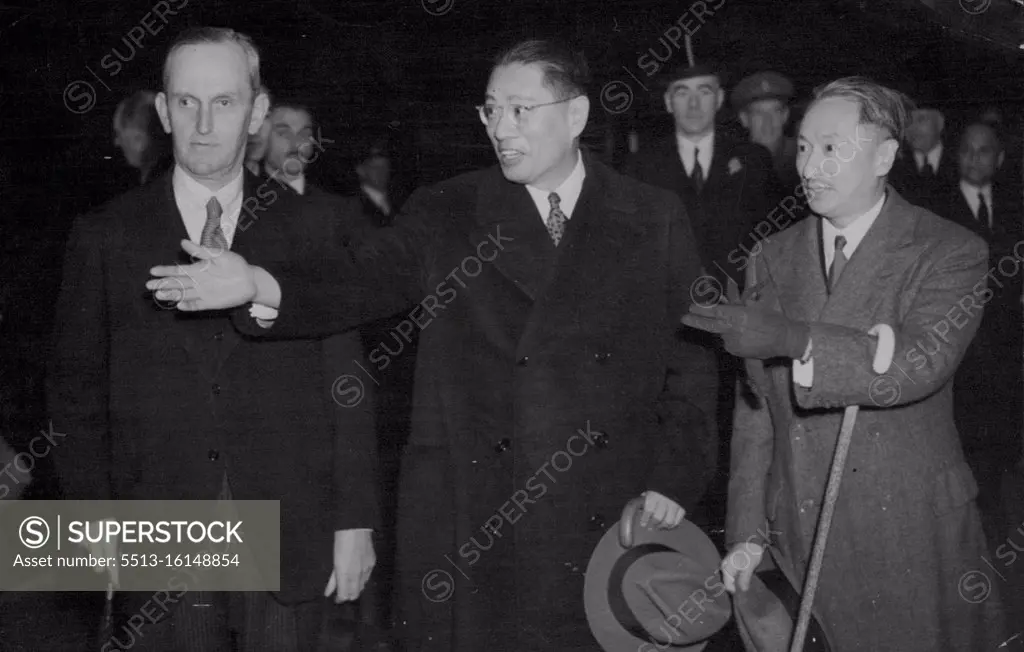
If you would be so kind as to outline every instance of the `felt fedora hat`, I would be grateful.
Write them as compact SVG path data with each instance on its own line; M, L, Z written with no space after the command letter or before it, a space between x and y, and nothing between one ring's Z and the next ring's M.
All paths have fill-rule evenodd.
M640 527L638 522L644 499L635 499L626 505L621 519L601 539L591 556L585 577L584 600L587 618L593 634L605 652L652 652L665 649L689 652L698 652L706 646L709 638L720 630L731 618L731 601L721 581L719 569L721 558L713 543L699 527L685 520L673 529L658 529L652 526Z

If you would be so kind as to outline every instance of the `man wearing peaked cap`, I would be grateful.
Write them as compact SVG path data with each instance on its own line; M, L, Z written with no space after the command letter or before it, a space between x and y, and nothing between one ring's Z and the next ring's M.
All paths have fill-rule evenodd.
M732 94L732 105L742 124L749 132L751 141L764 146L771 152L775 173L787 193L792 193L800 180L796 165L796 139L785 135L785 130L790 114L789 103L794 93L793 86L789 79L775 71L764 71L746 77L737 84Z

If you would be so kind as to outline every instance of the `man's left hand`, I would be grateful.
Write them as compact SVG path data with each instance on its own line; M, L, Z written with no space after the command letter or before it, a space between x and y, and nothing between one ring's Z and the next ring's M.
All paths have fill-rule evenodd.
M810 329L807 323L790 320L778 312L756 305L737 305L721 304L708 307L692 304L687 315L682 318L682 324L708 332L721 334L727 352L742 358L767 359L778 357L800 359L804 356L810 337Z
M325 598L334 594L336 603L356 600L362 592L376 563L376 559L372 541L372 530L343 530L335 532L333 560L333 571L324 592Z
M644 493L644 507L641 517L640 526L645 528L650 520L653 526L663 529L671 529L679 525L685 516L685 510L674 501L657 492L648 491Z

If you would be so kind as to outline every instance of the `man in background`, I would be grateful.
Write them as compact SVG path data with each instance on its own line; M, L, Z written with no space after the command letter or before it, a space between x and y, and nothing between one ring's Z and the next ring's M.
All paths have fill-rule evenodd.
M945 115L925 99L919 99L919 105L912 111L910 124L907 129L906 140L908 151L900 155L895 164L891 177L891 183L910 203L927 208L944 217L948 208L942 205L950 190L958 182L956 153L947 151L943 142L943 134L945 127Z
M1021 274L1003 274L999 266L1004 257L1014 260L1014 248L1023 238L1021 189L997 174L1006 160L1000 136L992 125L976 122L965 127L958 149L959 181L947 194L944 205L948 208L944 216L960 224L985 239L989 246L989 267L995 272L981 325L957 372L954 387L955 416L967 459L979 484L979 502L987 535L993 547L1003 542L1008 533L1001 488L1004 474L1012 468L1021 455L1022 411L1022 379L1020 365L1008 363L1022 358ZM1003 269L1016 269L1003 262Z
M769 220L778 192L770 153L763 145L734 139L716 128L716 116L726 100L721 71L710 63L676 69L664 79L664 108L673 119L673 136L647 150L642 150L625 161L624 172L642 181L674 192L682 199L691 222L703 265L708 292L723 292L731 279L742 287L746 261L769 230L754 230L757 226L775 228ZM720 444L718 474L701 513L690 516L715 527L724 521L726 473L738 366L736 359L718 348L719 382L717 415ZM784 224L788 217L782 212L773 217ZM797 203L794 199L791 209L795 220ZM717 342L709 341L709 345L717 347Z
M795 194L800 183L800 177L796 167L797 144L794 137L786 135L786 129L790 116L790 103L794 92L792 81L775 71L766 71L751 75L740 81L732 91L731 102L743 126L748 130L750 141L766 147L771 154L774 172L786 196Z

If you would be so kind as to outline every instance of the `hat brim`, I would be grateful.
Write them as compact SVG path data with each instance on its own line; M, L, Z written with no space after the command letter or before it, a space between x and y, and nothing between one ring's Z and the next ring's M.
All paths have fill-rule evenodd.
M656 649L680 652L701 652L708 644L710 637L693 644L673 644L659 643L639 636L622 623L611 603L610 581L621 558L629 552L619 543L619 526L617 522L602 538L595 548L586 572L584 591L584 605L591 631L605 652L639 652L646 644L651 652ZM700 528L685 520L671 530L661 530L649 527L636 529L634 549L645 544L660 544L667 548L693 556L713 576L720 564L720 556L713 543ZM727 618L718 629L728 623Z

